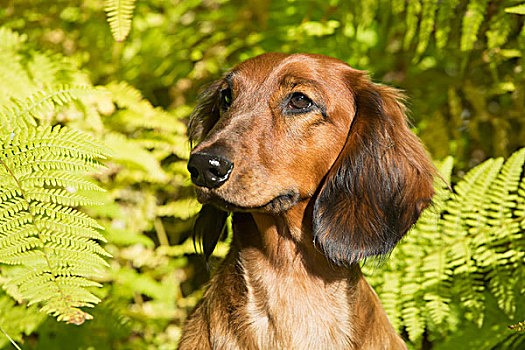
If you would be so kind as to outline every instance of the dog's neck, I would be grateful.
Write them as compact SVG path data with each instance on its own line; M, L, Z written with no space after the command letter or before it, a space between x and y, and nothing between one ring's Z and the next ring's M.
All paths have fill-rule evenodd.
M234 218L234 228L237 263L241 268L246 290L246 305L244 311L248 318L247 322L250 332L245 333L250 336L255 348L275 348L322 349L321 344L338 344L333 348L348 348L354 342L348 329L354 325L352 307L355 293L348 291L355 289L360 276L359 266L353 267L352 273L347 269L331 266L324 255L314 246L311 225L311 210L307 202L301 202L286 212L275 215L259 213L243 214Z
M255 244L260 252L275 269L286 270L303 273L321 278L332 280L348 278L349 272L348 268L339 267L330 262L318 248L314 245L312 223L312 206L310 201L302 201L287 211L279 214L251 213L259 239L254 241L253 232L249 236L250 245ZM351 268L354 272L359 271L358 265Z
M244 280L246 293L246 305L244 311L248 317L247 326L251 330L245 334L251 339L245 339L261 348L271 348L276 344L291 348L309 348L324 349L323 344L331 344L331 348L360 349L360 339L372 339L392 344L400 341L390 325L377 297L362 275L359 265L355 264L350 267L339 267L330 262L313 243L312 218L312 210L308 202L301 202L286 212L276 215L258 213L246 214L235 214L234 219L234 245L230 257L234 259ZM375 334L376 338L364 334Z

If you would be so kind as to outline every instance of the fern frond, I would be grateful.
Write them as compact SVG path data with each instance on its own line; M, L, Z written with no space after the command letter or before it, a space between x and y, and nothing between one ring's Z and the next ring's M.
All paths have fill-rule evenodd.
M93 228L102 229L95 221L83 213L69 207L70 212L65 214L63 212L66 208L62 210L52 209L44 209L46 213L50 213L51 218L37 216L40 227L52 230L57 234L71 235L75 235L79 237L84 237L104 242L106 242L106 238ZM56 218L60 218L57 220L53 220Z
M483 20L484 19L488 4L488 0L471 0L468 5L467 10L463 18L462 25L462 32L460 44L461 51L468 51L472 50L475 42L476 42L479 29Z
M406 16L406 33L404 39L404 46L405 50L408 50L416 33L419 20L419 15L421 11L421 5L420 0L415 0L413 1L409 1L407 5Z
M24 185L31 186L31 181L37 176L53 171L66 171L73 174L83 171L94 171L103 167L99 160L107 157L108 153L94 141L92 137L78 131L70 130L57 126L53 128L45 128L41 127L22 130L2 140L2 159L5 164L19 181L23 181ZM81 181L77 186L81 188L86 181ZM5 171L3 176L7 177Z
M418 341L426 328L443 333L450 328L450 315L458 313L461 318L455 322L469 319L480 327L486 323L487 307L491 307L487 299L494 300L498 312L512 318L522 301L523 285L523 262L525 258L525 148L514 153L505 163L502 159L490 159L468 172L454 187L454 193L450 193L440 180L435 185L434 204L423 212L417 224L393 253L392 260L396 262L381 280L372 278L373 284L380 283L379 292L389 315L399 327L406 329L412 341ZM452 163L450 158L441 165L444 179L450 178Z
M19 47L23 43L27 40L27 35L17 33L11 30L4 26L0 27L0 50L5 51L12 50Z
M42 251L38 250L28 250L21 253L13 253L7 254L7 248L5 253L3 248L0 252L2 256L0 259L0 263L11 265L22 265L31 266L40 261L45 259L45 255ZM7 288L8 284L7 282L5 286Z
M25 129L10 134L9 140L6 140L6 144L3 148L4 152L8 153L19 158L25 155L29 158L40 155L39 150L44 149L49 153L84 159L93 159L97 158L104 159L109 155L91 135L75 130L58 126L53 127L44 127Z
M148 105L140 103L126 108L130 108L124 113L117 113L113 116L115 123L121 123L121 125L126 125L124 129L135 130L138 128L151 129L161 133L172 133L183 134L185 129L184 124L177 118L171 114Z
M85 279L80 279L70 276L66 277L58 276L52 276L49 274L42 274L31 281L31 288L25 288L30 284L25 284L18 288L21 294L26 296L30 301L27 305L49 301L43 308L43 311L48 310L57 309L66 311L72 308L62 301L66 300L73 307L77 307L90 306L100 301L99 299L84 289L78 287L99 287L100 285L92 282L88 283L84 283Z
M400 15L405 10L406 2L407 1L401 0L392 0L392 13L395 15Z
M523 171L522 167L525 162L525 149L515 152L506 162L500 173L491 186L487 200L487 205L490 212L490 218L497 220L510 219L512 215L511 209L516 207L516 202L518 198L517 192L520 184L520 178Z
M487 47L490 49L501 47L507 42L509 35L511 31L511 24L502 8L500 8L498 13L492 17L489 26L489 28L486 33L487 41Z
M31 221L31 215L29 212L25 211L21 211L13 214L10 217L2 219L0 222L0 232L7 232L22 226L27 223Z
M42 188L35 188L27 191L26 190L25 197L28 201L43 202L48 202L65 206L71 206L75 207L80 206L97 205L101 205L102 203L91 200L81 195L73 193L61 188L52 189Z
M139 104L143 104L148 106L145 108L153 107L149 101L143 98L139 90L125 82L121 81L122 82L112 82L105 87L112 93L114 101L122 108L132 108Z
M148 100L144 99L139 91L125 82L109 83L106 87L111 93L114 100L120 109L126 108L126 113L118 113L112 117L120 125L124 125L126 130L135 130L138 128L153 129L164 134L172 134L185 135L186 128L180 119L187 116L189 112L180 116L169 113L159 108L155 108Z
M107 19L110 25L111 31L114 38L117 42L121 42L125 40L129 33L131 28L131 22L135 5L135 0L105 0L105 10L107 14Z
M6 201L0 202L0 220L5 219L3 218L11 217L20 211L26 210L28 209L28 205L26 201L25 201L19 197L14 197L12 201Z
M26 305L17 305L13 299L0 290L0 325L3 331L15 340L21 342L24 334L28 335L35 331L44 319L45 319L46 315L41 313L36 307L26 307ZM0 348L4 348L9 343L7 339L8 338L0 337ZM15 349L21 350L20 346Z
M408 268L407 273L403 281L403 286L401 292L401 301L403 305L401 312L403 323L407 330L410 339L417 342L421 337L425 329L425 322L422 310L418 305L419 305L423 302L421 293L418 293L421 287L422 278L422 274L416 266Z
M23 176L21 176L19 180L22 185L33 184L33 186L42 188L47 187L60 187L69 189L74 192L78 190L97 191L105 191L92 181L80 175L62 171L49 171L47 172L33 173Z
M105 142L114 152L114 159L127 163L130 168L145 170L147 179L153 182L162 182L166 180L168 176L166 172L162 168L159 161L149 152L142 147L138 143L128 139L121 134L115 133L111 133L106 136Z
M102 227L94 220L84 213L72 208L65 207L60 205L49 203L34 203L31 208L37 220L44 225L52 223L51 219L56 219L58 224L66 225L67 224L73 224L76 226L80 226L90 228L102 229Z
M63 127L35 127L27 124L7 133L0 133L0 172L7 185L0 185L0 263L22 266L9 271L4 288L14 295L31 303L42 303L42 311L55 315L58 319L78 324L92 317L79 308L84 306L91 307L100 301L85 288L100 285L89 280L100 274L108 266L103 257L110 256L95 240L105 240L96 230L101 228L94 220L73 207L100 204L77 193L77 189L101 190L96 185L81 176L81 172L97 170L108 153L92 136ZM4 114L4 119L28 115L41 107L19 104L5 109L13 114ZM51 95L39 94L38 102L43 106L50 102L54 105L67 102L71 96L68 92Z
M422 0L422 10L418 42L416 49L416 57L420 57L425 51L428 45L429 40L434 28L438 0Z
M175 134L169 135L162 135L158 134L151 132L153 133L144 133L144 138L138 139L137 141L140 145L146 149L150 149L156 155L158 159L162 159L170 154L174 154L181 159L188 159L188 154L189 144L187 138L184 136Z
M489 160L470 171L455 187L456 194L447 207L448 214L444 214L444 231L450 238L455 236L448 252L449 256L447 267L452 270L454 275L458 276L454 289L454 294L459 295L467 311L467 317L480 323L483 323L485 299L484 290L484 279L481 270L477 268L476 261L473 257L473 248L469 235L479 230L483 227L485 220L483 209L479 204L483 202L484 195L488 190L491 183L496 177L503 163L503 159Z
M4 235L0 237L0 249L9 246L16 245L18 241L22 240L28 237L35 236L37 233L34 226L30 224L22 224L21 226L17 226L10 230L4 230Z
M193 197L188 199L183 199L172 202L167 203L166 205L158 206L157 209L157 216L171 216L179 218L184 220L188 219L197 214L201 207L201 206Z
M437 11L436 26L436 30L435 34L436 46L440 49L444 49L448 41L451 28L450 22L451 18L455 18L454 12L460 1L458 0L442 0L439 5Z
M78 86L80 87L71 87L64 85L51 90L40 90L24 100L11 99L11 104L3 107L0 111L0 122L3 126L4 131L12 132L17 129L26 130L26 125L31 125L36 126L35 119L39 119L41 115L53 110L58 106L62 106L74 99L84 94L97 91L88 87Z
M43 230L40 236L42 241L47 244L51 247L55 246L58 247L68 247L68 251L72 248L74 252L83 252L96 253L97 255L109 257L112 256L104 250L101 246L94 241L88 238L84 237L79 237L72 235L57 234L53 231Z
M393 273L388 272L384 274L384 280L383 284L384 290L381 294L382 298L381 301L385 310L390 317L389 318L394 328L399 332L401 329L402 324L401 313L401 308L398 302L400 299L400 295L399 293L400 289L399 283L401 283L400 279Z
M516 307L517 301L512 291L517 282L514 271L520 268L523 257L523 248L515 246L515 240L519 240L520 232L519 223L515 221L513 211L517 206L518 196L517 192L520 184L520 179L525 161L525 149L514 153L506 162L497 178L492 183L483 205L486 211L487 223L498 228L483 235L476 241L478 254L483 257L477 264L488 270L489 289L497 298L498 306L510 316L514 314Z
M93 172L102 167L102 164L96 160L84 160L72 157L62 155L44 154L40 157L29 155L25 162L21 162L17 157L11 157L5 160L6 165L10 166L10 168L15 176L24 176L36 172L42 172L58 170L70 171L74 173L85 172Z

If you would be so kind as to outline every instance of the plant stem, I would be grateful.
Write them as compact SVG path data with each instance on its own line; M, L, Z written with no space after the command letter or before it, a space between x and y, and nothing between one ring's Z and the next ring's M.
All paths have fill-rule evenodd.
M0 330L8 339L14 347L18 350L22 350L18 345L4 330L0 325Z

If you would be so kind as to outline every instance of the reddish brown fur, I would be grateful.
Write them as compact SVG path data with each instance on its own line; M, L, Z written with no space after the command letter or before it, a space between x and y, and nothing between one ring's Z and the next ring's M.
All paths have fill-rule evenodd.
M212 204L225 211L233 211L234 236L230 252L212 279L202 300L186 322L178 349L406 349L404 343L391 326L377 296L361 274L358 261L363 258L387 254L417 219L421 210L430 204L433 168L417 138L409 131L399 93L393 89L371 83L364 73L353 69L341 61L326 56L299 54L265 54L244 62L205 92L191 120L190 135L196 146L192 153L218 154L234 163L231 175L223 185L214 189L197 187L199 201ZM286 102L292 92L301 92L313 100L316 107L304 113L291 113ZM220 109L221 90L231 85L233 101L229 107ZM202 237L214 245L219 232L210 232L212 238Z

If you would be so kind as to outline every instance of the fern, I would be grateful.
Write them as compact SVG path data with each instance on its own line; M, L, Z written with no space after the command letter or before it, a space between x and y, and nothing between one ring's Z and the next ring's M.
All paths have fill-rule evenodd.
M438 12L436 22L436 27L435 34L436 46L440 49L444 49L448 41L450 30L451 30L450 19L454 17L454 12L460 0L443 0L440 4L438 8Z
M409 1L407 5L406 16L406 33L404 39L404 47L406 51L410 48L412 41L415 36L417 29L419 19L419 15L421 11L421 5L420 0L413 1Z
M12 298L5 294L4 290L0 290L0 329L7 337L0 336L0 348L3 349L10 342L14 347L15 341L21 342L23 334L28 335L35 331L40 323L46 318L46 315L40 312L36 306L27 307L19 307Z
M0 111L0 120L2 127L1 132L11 131L15 129L26 130L25 124L36 126L35 119L39 119L44 114L53 110L58 106L63 106L75 98L77 98L88 91L88 88L80 86L78 87L60 86L52 90L41 90L29 97L24 101L12 99L10 105L4 106L2 111ZM89 93L93 93L92 88Z
M521 149L504 162L502 158L488 160L470 171L454 187L454 192L450 193L444 184L436 183L436 193L433 206L424 211L416 226L394 252L391 260L393 265L387 267L384 277L371 275L371 282L377 286L386 309L398 329L406 328L411 341L419 342L425 332L430 332L434 338L444 336L456 327L453 322L470 322L481 328L488 321L484 318L490 310L485 307L496 308L496 313L502 313L509 319L515 318L522 301L525 249L525 178L524 173L525 149ZM443 178L449 180L453 162L449 158L440 167ZM487 298L496 302L493 307Z
M131 28L131 23L133 12L135 5L135 0L105 0L105 10L107 14L107 19L110 25L111 31L114 38L117 42L121 42L125 40L129 33Z
M438 1L436 0L423 0L422 6L422 10L420 28L418 42L416 50L416 58L423 54L426 49L428 45L429 40L434 28L436 14L436 10Z
M392 10L393 14L398 15L402 13L405 9L406 1L402 0L392 0Z
M9 51L19 47L21 44L27 40L27 35L19 34L10 30L5 27L0 27L0 48L4 51Z
M497 14L492 18L490 22L489 29L486 33L487 41L487 46L490 50L498 47L502 47L507 41L511 30L511 24L509 20L508 22L507 16L503 8L499 8Z
M40 92L23 101L14 100L10 106L5 106L0 117L4 127L0 131L0 252L0 263L15 266L9 270L4 268L7 279L3 287L19 300L26 300L30 304L41 303L41 310L69 323L80 324L92 317L79 307L91 307L100 301L85 288L101 285L88 279L100 276L108 265L102 257L110 255L96 243L105 239L96 231L102 227L75 207L99 204L78 193L79 190L100 191L99 186L81 176L86 172L92 172L102 167L100 160L107 157L107 150L92 137L84 133L60 126L51 127L37 126L33 116L38 117L42 112L53 110L56 105L62 105L74 98L76 93L83 93L86 89L72 89L64 87L57 90Z
M461 42L460 47L462 51L468 51L472 50L475 43L477 39L477 35L485 14L488 3L488 0L471 0L467 8L467 10L463 18L462 27L462 31Z

